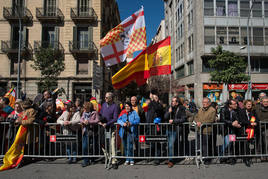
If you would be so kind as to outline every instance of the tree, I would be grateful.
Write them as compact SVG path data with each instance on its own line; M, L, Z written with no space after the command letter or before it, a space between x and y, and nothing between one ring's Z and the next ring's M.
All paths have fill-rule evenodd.
M52 47L47 48L43 48L41 47L37 49L35 54L35 58L32 59L33 63L31 67L36 70L39 70L41 73L40 81L38 82L42 91L45 90L52 90L53 86L55 86L55 84L57 80L57 78L61 73L65 69L64 56L61 50L50 48Z
M210 71L211 80L219 83L223 83L227 90L227 85L231 83L240 83L244 81L248 81L249 80L249 76L245 73L247 67L247 63L244 57L242 57L234 53L229 51L223 50L222 46L218 46L215 48L211 48L211 51L213 55L213 57L208 60L209 67L214 70Z

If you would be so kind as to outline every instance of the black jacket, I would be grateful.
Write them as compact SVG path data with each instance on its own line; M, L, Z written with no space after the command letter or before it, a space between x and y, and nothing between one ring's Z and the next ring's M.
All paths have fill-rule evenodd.
M173 120L173 124L179 124L183 123L187 121L185 107L181 105L180 106L174 107L173 106L172 111L170 114L169 109L168 107L167 110L164 116L165 122L167 122L168 123L171 118Z
M232 123L237 120L240 124L242 124L241 121L240 117L239 119L240 113L240 109L234 110L231 112L228 107L225 106L225 107L221 109L220 114L220 122L221 122L225 123L225 127L223 128L225 128L224 132L225 130L225 135L228 134L237 134L239 130L236 128L232 126Z
M154 119L157 118L157 117L162 119L163 121L163 113L164 113L162 105L159 102L151 101L148 106L148 109L146 117L146 122L149 123L154 123Z

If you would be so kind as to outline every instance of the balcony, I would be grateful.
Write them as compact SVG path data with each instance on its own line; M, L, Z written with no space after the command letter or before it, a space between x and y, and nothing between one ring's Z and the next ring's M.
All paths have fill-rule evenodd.
M98 51L96 46L93 41L69 41L69 51L76 57L92 57L97 56L97 51Z
M34 50L35 52L39 51L40 48L52 48L52 49L60 51L62 54L64 51L64 49L61 43L57 41L49 42L51 41L34 41Z
M19 41L1 41L1 48L2 52L6 53L9 56L13 56L11 55L16 56L18 54L19 50ZM32 54L32 49L31 45L27 42L22 42L21 45L21 56L25 57L26 56Z
M59 8L53 8L49 9L45 8L36 8L36 17L40 22L45 23L47 22L60 23L64 21L64 16L62 12Z
M97 22L98 17L96 13L93 8L71 8L71 17L74 22L88 22L86 23L91 22Z
M3 17L7 20L11 22L18 22L20 18L24 24L32 23L33 17L29 9L25 7L21 8L15 8L7 7L3 7Z

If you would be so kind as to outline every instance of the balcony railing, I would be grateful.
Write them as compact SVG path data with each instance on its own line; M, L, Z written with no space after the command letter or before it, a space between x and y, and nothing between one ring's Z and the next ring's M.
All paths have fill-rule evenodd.
M22 19L24 23L29 22L31 22L33 18L33 17L29 9L25 7L18 8L4 7L3 8L3 16L6 20L11 21L19 21L17 20Z
M19 49L19 41L1 41L1 48L2 52L9 54L16 53L18 53ZM28 52L26 51L31 52L32 50L32 49L31 45L27 42L22 41L21 44L21 52Z
M39 51L40 48L51 48L55 50L60 50L58 51L64 52L64 49L61 43L57 41L34 41L34 51Z
M92 8L71 8L71 18L75 21L81 21L85 20L94 22L97 21L98 17L94 9Z
M64 16L62 12L59 8L36 8L36 16L38 20L39 18L39 21L55 21L60 22L64 20Z
M97 48L93 41L69 41L69 49L71 53L75 53L77 54L82 53L80 54L85 53L92 54L97 52Z

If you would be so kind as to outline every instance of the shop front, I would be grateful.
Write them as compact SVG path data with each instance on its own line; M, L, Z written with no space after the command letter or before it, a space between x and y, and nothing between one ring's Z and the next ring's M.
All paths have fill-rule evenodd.
M229 97L234 99L238 96L245 98L245 95L248 89L248 84L229 84L228 87L229 93ZM252 86L252 96L253 100L257 100L258 98L259 93L264 92L267 94L268 94L268 84L260 83L253 83Z
M222 94L223 86L222 84L208 83L207 84L203 84L203 97L207 97L213 102L221 103L222 101Z

